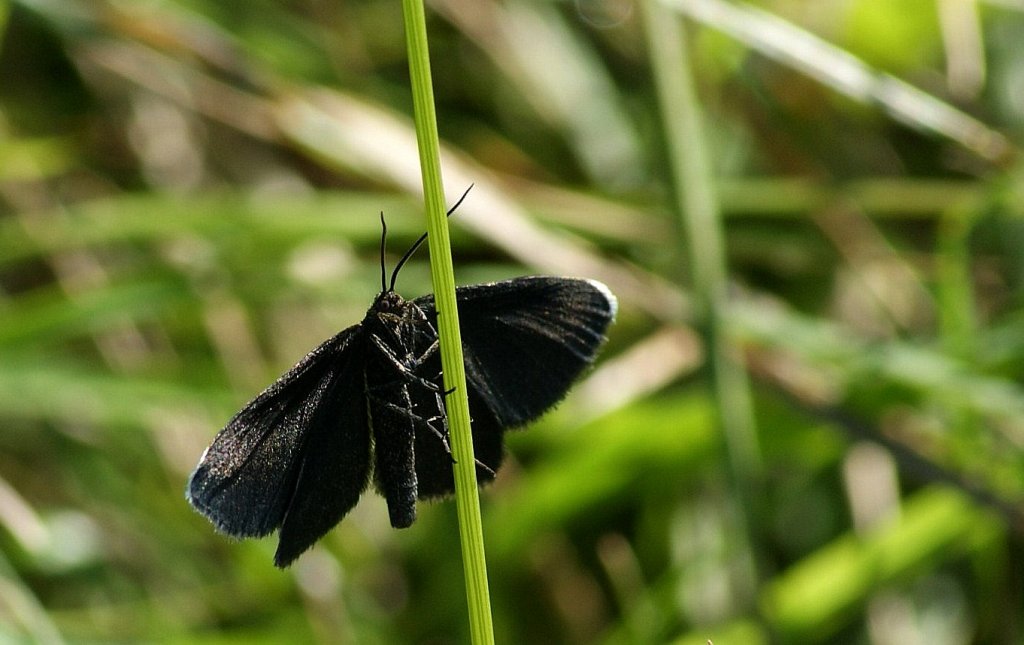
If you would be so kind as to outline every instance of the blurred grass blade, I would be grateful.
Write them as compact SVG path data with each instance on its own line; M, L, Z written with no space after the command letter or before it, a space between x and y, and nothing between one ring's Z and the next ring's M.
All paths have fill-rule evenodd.
M19 579L4 554L0 550L0 598L3 602L3 613L8 615L20 624L27 636L37 645L61 645L65 642L56 626L51 620L46 608L23 581ZM20 634L5 633L7 628L0 624L0 639L11 638L21 642Z
M724 0L659 0L675 10L709 26L729 34L754 49L819 81L840 93L864 103L881 105L896 119L912 127L937 133L958 143L987 161L1000 164L1009 163L1016 149L1004 136L968 114L937 98L891 75L876 71L855 56L784 20L775 15L749 4L728 2Z
M713 183L711 160L702 126L700 108L693 81L682 19L655 0L647 0L644 4L645 25L677 203L676 208L682 223L693 288L701 318L700 327L705 336L718 419L723 435L738 506L736 521L742 524L744 548L748 550L751 580L746 582L757 586L756 558L757 542L755 535L759 526L758 493L763 473L748 380L727 325L728 289L723 227Z
M1002 535L1002 528L992 517L974 508L964 496L951 489L932 487L920 491L903 502L899 516L865 540L848 533L792 566L766 586L760 602L764 616L785 642L821 642L835 631L878 590L913 571L935 567L940 563L958 560L966 553L989 548Z
M131 375L115 376L103 371L73 365L51 366L52 358L45 355L34 361L31 355L0 356L0 414L8 418L37 419L73 425L86 423L109 428L146 428L155 414L163 414L171 410L210 411L212 417L218 417L228 413L237 402L235 397L225 390L183 385L177 382L152 379L147 380Z
M27 347L48 344L58 344L76 336L99 330L111 324L131 320L156 319L165 314L165 308L188 301L193 295L180 284L138 282L121 285L110 285L78 294L73 299L52 290L32 296L25 295L0 310L3 316L3 324L0 328L0 349L11 347L22 350Z
M643 160L639 145L640 137L624 106L624 97L592 43L578 33L553 3L478 3L469 11L462 0L439 0L432 4L455 24L487 54L512 85L504 94L515 93L509 100L523 100L535 110L538 118L565 136L591 181L611 191L629 189L642 179Z

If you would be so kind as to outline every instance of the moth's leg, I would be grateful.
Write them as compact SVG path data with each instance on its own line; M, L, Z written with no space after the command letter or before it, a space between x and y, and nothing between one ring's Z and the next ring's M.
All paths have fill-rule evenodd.
M401 413L408 418L421 424L440 440L445 451L453 463L458 463L452 452L449 439L450 435L447 417L444 413L430 417L425 417L418 415L406 408L387 400L371 396L372 400L382 406ZM477 466L494 477L497 473L487 465L474 457L474 461ZM435 392L440 410L444 410L441 392ZM439 421L442 423L442 429L438 429L434 424Z
M425 326L429 337L433 338L431 344L415 359L418 363L422 363L439 352L439 338L436 330L429 320L425 318L414 320L412 323L421 327Z
M439 353L439 341L436 336L436 331L433 335L434 339L431 344L418 356L412 358L417 367L425 364L430 358ZM443 383L443 372L440 369L431 379L419 376L418 381L432 390L441 390L441 383ZM433 330L428 321L421 321L429 326L432 332Z
M380 404L400 411L409 417L424 424L436 436L440 439L447 455L455 462L451 451L448 426L443 399L455 391L455 387L446 390L436 382L432 381L417 374L411 369L376 335L370 335L372 341L385 357L398 374L407 382L417 383L435 394L440 415L427 418L417 415L408 409L397 406L392 402L374 397ZM436 338L425 351L422 357L428 357L438 351L439 345ZM393 387L395 381L388 383L383 383L375 387L367 387L367 393L371 396L375 390ZM496 474L494 470L478 460L474 458L475 464L492 475ZM443 429L439 429L433 424L441 420ZM438 381L443 381L443 376L440 372L436 377Z
M496 472L491 468L479 460L474 457L474 461L477 467L481 468L493 477L496 477Z
M367 391L370 392L381 390L385 390L399 384L417 384L432 392L442 393L441 386L430 380L417 375L406 367L400 373L400 377L390 381L367 387ZM453 390L442 392L446 395L450 394Z
M435 334L434 340L431 343L416 359L418 362L422 362L429 358L435 354L439 352L439 341Z
M448 438L448 426L443 401L439 393L435 392L439 414L427 417L415 413L411 409L394 403L387 399L370 394L368 398L378 405L400 413L406 417L425 426L436 436L441 440L447 453L451 454ZM440 429L435 426L436 421L442 424Z
M434 392L438 407L442 414L422 420L433 433L441 439L444 449L451 459L453 463L458 463L451 451L449 440L450 435L450 431L444 405L444 397L455 391L454 387L449 390L443 391L438 390ZM493 477L497 475L494 470L479 460L474 457L474 463ZM443 425L443 430L439 430L432 425L436 421L440 421Z
M395 352L389 347L377 335L371 335L371 339L387 360L388 362L403 379L407 383L417 383L432 391L441 389L437 384L415 373L415 367L408 367ZM380 386L389 386L393 383L384 383ZM437 344L435 340L432 346ZM417 365L421 362L422 361L417 361Z
M441 439L444 448L454 464L456 461L452 454L449 441L450 433L444 399L441 393L436 388L433 392L435 397L437 408L440 414L426 420L426 425L430 428L433 433ZM442 426L440 430L432 424L437 421L441 421Z
M409 355L409 359L416 365L411 368L402 361L391 350L384 346L380 340L375 338L375 342L382 351L388 352L394 362L401 363L403 373L407 374L417 368L438 353L440 348L436 330L427 318L421 318L407 321L413 325L426 328L429 337L434 339L418 356ZM441 391L443 387L443 372L439 370L432 378L428 378L413 374L410 380L420 384L433 391ZM452 391L445 392L445 396Z
M400 359L391 348L380 337L375 334L370 334L370 338L377 348L381 352L391 365L400 371L407 369Z

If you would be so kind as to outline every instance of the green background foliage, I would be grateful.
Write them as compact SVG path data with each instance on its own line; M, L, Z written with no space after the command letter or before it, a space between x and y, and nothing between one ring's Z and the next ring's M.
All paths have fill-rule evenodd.
M496 640L503 643L1017 643L1024 637L1024 224L1018 145L1024 120L1024 6L1010 0L744 4L713 0L539 2L434 0L426 7L448 198L476 186L452 222L457 282L465 284L537 272L603 279L620 298L620 314L602 358L562 405L528 430L508 433L509 454L496 482L482 493ZM424 229L399 2L21 0L0 5L0 640L16 642L335 643L464 643L469 633L453 503L424 504L412 529L391 530L382 499L373 494L285 573L271 567L274 540L225 539L183 501L184 482L206 444L236 409L323 339L360 319L379 286L379 210L388 217L390 264ZM676 165L694 152L666 126L695 116L705 165L695 174L722 211L701 230L678 212ZM723 236L729 293L712 313L690 267L708 230ZM729 408L730 394L710 372L709 338L750 381L751 414ZM652 10L684 24L688 59L651 61L665 51L643 16ZM429 291L429 270L422 252L398 279L407 297ZM697 101L672 100L673 69L693 78ZM722 426L738 418L757 440L741 446Z

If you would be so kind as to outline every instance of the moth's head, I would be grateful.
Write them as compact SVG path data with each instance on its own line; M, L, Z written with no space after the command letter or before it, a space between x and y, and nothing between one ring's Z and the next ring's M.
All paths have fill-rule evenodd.
M379 293L368 312L368 315L374 314L380 317L392 315L399 315L406 304L406 300L389 288Z

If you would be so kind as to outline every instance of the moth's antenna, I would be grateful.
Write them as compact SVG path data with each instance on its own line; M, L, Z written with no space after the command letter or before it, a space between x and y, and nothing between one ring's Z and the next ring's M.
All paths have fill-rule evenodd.
M453 206L446 212L446 216L452 215L456 209L460 206L474 186L475 185L471 183Z
M393 292L398 274L400 270L427 238L427 233L424 233L418 238L398 262L392 274L389 290ZM456 203L447 211L446 216L451 216L464 200L475 184L470 184Z
M382 292L386 290L386 277L385 254L387 230L383 212L381 210L380 217L382 228L382 233L380 247L381 278ZM393 288L393 281L392 279L392 290Z

